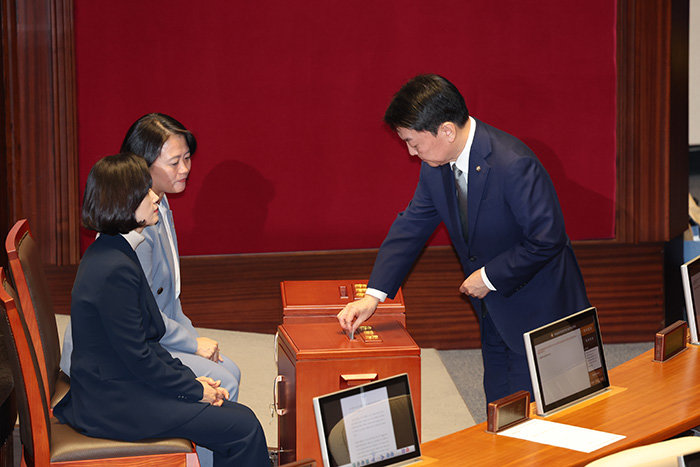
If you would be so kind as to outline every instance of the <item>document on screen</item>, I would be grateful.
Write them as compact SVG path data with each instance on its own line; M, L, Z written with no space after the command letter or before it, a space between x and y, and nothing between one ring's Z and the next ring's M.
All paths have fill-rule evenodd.
M388 393L386 388L380 388L341 399L341 405L346 432L350 457L352 461L383 456L391 455L397 451L396 441L391 416Z
M545 404L561 399L590 387L589 371L580 330L576 329L534 347L539 368Z

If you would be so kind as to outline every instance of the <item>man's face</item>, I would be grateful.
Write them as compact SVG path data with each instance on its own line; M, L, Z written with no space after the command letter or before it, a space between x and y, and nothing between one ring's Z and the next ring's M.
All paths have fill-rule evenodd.
M446 164L452 160L452 149L448 138L442 128L438 129L437 136L428 131L418 131L400 127L396 129L398 135L406 144L410 155L419 157L423 161L432 167L437 167Z

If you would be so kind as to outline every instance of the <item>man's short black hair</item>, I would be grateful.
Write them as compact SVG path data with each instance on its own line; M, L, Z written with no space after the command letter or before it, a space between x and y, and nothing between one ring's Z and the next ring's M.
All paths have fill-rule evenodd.
M135 212L148 193L152 183L148 167L144 159L131 153L122 153L115 155L107 156L97 161L89 173L86 185L82 207L82 222L85 227L105 234L114 235L118 233L126 233L144 225L145 221L137 222Z
M469 114L464 98L453 84L443 77L435 74L417 75L407 82L394 96L384 115L384 120L394 131L398 128L405 128L417 131L428 131L435 135L441 124L445 122L452 122L461 128L466 124Z
M190 156L194 155L197 145L196 139L192 133L182 124L177 120L165 114L159 113L149 113L139 118L128 130L121 147L120 151L123 153L132 153L143 157L146 161L149 168L159 155L163 146L170 136L179 134L184 136L190 152Z

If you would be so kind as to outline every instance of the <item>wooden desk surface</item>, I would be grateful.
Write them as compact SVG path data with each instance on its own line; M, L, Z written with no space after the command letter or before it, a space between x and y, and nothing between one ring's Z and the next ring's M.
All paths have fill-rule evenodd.
M593 460L621 450L664 440L700 424L700 346L691 346L679 355L664 363L652 362L653 349L611 370L610 375L611 385L626 389L609 395L605 395L581 407L575 406L549 416L547 420L623 435L624 439L591 453L585 453L488 433L484 423L423 444L423 454L439 461L433 465L459 466L464 465L494 465L543 466L584 465Z

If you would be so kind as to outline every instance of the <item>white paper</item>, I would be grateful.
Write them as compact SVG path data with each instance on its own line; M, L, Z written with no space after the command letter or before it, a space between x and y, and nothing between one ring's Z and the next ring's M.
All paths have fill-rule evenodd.
M374 458L378 456L387 456L397 451L387 392L387 388L379 388L342 399L341 405L346 431L349 452L352 463ZM355 465L363 465L361 462Z
M620 440L626 437L625 436L543 420L539 419L531 419L497 434L501 435L574 450L582 452L589 453Z

